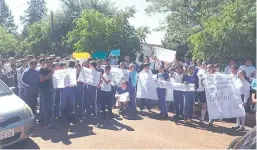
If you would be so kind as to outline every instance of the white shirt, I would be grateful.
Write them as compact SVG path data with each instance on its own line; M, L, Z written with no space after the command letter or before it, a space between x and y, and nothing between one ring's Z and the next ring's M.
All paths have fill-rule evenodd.
M247 103L248 99L250 95L250 84L247 80L243 79L236 79L235 82L236 88L239 89L241 95L244 95L244 103Z
M229 65L225 67L224 72L224 73L229 74L231 74L231 67Z
M23 73L27 68L21 67L17 69L17 78L18 84L18 88L23 88L24 87L21 83L21 81Z
M102 81L101 90L104 91L109 91L107 92L111 91L111 82L112 78L113 78L110 72L108 75L104 73L103 76L104 79L108 81L110 80L110 81L107 85L104 81Z
M176 84L177 83L182 83L182 81L184 74L183 73L179 74L176 72L174 72L172 78L173 76L173 78Z
M199 86L197 90L199 92L205 91L204 90L204 86L202 84L202 80L204 79L207 72L207 71L203 69L199 69L198 73L197 73L199 80Z
M245 65L241 66L240 67L240 68L238 69L243 70L246 72L246 76L249 78L250 78L252 74L252 73L257 69L253 66L246 67Z
M4 70L8 72L11 70L11 65L12 64L8 63L4 65Z

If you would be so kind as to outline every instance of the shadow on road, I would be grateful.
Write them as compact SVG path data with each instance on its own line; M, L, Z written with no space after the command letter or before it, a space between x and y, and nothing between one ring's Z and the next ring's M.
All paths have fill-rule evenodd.
M28 140L21 142L18 143L7 147L3 149L41 149L39 147L32 139L28 139Z

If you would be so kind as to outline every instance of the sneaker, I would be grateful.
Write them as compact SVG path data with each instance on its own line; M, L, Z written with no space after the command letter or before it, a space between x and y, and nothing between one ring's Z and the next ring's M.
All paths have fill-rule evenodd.
M208 127L213 127L213 123L211 122L210 121L208 125L210 126Z
M240 126L235 126L237 127L233 127L231 128L236 130L240 128Z
M237 131L244 131L246 129L242 126L238 128Z

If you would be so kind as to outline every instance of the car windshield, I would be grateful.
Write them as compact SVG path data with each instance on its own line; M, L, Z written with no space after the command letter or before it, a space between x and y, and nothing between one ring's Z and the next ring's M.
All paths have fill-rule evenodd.
M9 87L5 85L1 79L0 82L0 96L3 96L13 94L13 92L8 88Z

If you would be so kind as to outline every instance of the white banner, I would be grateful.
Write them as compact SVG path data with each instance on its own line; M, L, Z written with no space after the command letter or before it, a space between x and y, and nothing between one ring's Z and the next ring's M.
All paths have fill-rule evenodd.
M175 60L176 56L176 51L166 49L157 47L152 47L154 48L154 52L155 56L159 59L158 60L166 62L173 62Z
M207 102L209 118L212 119L228 118L241 117L246 115L245 112L242 101L241 96L239 91L236 87L234 82L231 76L223 74L216 74L212 75L207 75L205 79L205 89Z
M173 83L166 81L162 80L158 80L157 78L156 82L156 86L160 88L167 88L165 89L170 90L185 91L195 91L195 85L193 84L187 84L189 85L178 83Z
M144 98L154 100L158 100L156 89L156 85L155 81L152 76L152 73L140 72L138 77L137 92L137 93L136 97L139 98Z
M76 78L76 70L74 69L67 68L69 69L57 70L55 71L52 78L54 88L56 89L57 88L62 88L71 86L75 86L77 85Z
M112 84L113 85L120 86L122 81L124 80L128 81L129 79L129 70L122 69L118 68L111 68L111 73L113 77Z
M101 73L95 70L90 69L85 67L82 68L84 69L82 69L78 78L78 81L80 81L93 86L98 86L100 81L101 75Z

